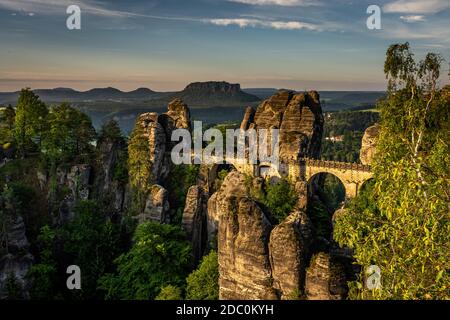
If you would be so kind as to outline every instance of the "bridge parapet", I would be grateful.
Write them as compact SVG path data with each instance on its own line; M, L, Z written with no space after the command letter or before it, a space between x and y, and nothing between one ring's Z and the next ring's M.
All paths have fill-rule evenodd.
M360 171L371 172L371 166L357 163L352 163L333 161L322 160L307 158L303 158L299 160L304 163L308 166L319 167L323 168L338 169L351 170Z

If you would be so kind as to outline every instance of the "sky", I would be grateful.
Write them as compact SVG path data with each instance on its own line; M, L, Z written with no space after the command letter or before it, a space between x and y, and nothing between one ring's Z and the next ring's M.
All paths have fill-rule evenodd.
M113 1L91 0L0 0L0 91L14 91L23 87L40 88L68 87L80 90L110 86L125 90L147 87L159 91L178 91L193 81L226 81L240 84L245 88L286 88L298 90L383 90L387 87L382 67L386 50L390 44L409 41L417 59L421 58L428 52L439 52L446 60L442 73L446 75L450 58L450 0L331 0L133 0ZM81 8L81 30L70 30L66 27L67 7L75 4ZM381 10L381 29L370 30L366 26L368 5L378 5ZM443 77L442 84L449 82Z

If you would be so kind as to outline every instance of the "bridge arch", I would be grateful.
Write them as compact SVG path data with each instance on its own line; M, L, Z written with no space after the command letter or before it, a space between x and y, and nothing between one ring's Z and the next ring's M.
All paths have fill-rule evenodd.
M333 173L325 172L318 172L313 175L307 180L308 193L308 197L310 197L314 194L318 194L319 189L324 188L322 187L328 188L332 188L335 190L324 189L326 190L321 190L326 194L333 191L336 193L331 195L340 200L337 202L342 202L346 199L347 191L346 187L344 183L338 176ZM335 206L337 207L339 206L336 202Z
M306 159L303 164L303 170L306 182L315 175L321 173L329 173L335 175L343 184L345 188L346 198L354 198L358 193L363 183L372 177L372 172L370 171L370 167L359 164L330 161L314 160Z

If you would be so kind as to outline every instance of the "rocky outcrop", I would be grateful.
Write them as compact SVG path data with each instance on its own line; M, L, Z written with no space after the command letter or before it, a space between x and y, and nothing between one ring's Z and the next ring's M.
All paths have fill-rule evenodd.
M214 233L213 227L218 227L217 233L219 264L220 299L275 299L276 295L272 285L272 281L268 245L272 224L258 204L247 196L249 191L243 174L233 171L227 175L220 189L208 200L208 233L211 238Z
M120 214L126 210L127 186L127 182L120 180L124 177L116 177L117 166L125 166L126 156L126 142L122 139L109 139L100 142L97 146L99 157L95 168L94 169L94 183L92 193L92 198L98 199L102 199L111 215L114 214Z
M20 297L14 297L17 298L23 298L25 299L29 297L28 291L30 286L29 280L26 276L32 265L34 259L29 250L29 244L25 232L25 225L21 216L18 215L14 217L10 217L9 221L6 221L4 233L0 233L2 239L0 250L0 300L8 297L8 284L14 283L15 287L19 290Z
M256 110L252 107L247 107L242 121L240 127L241 130L245 130L250 128L250 123L251 125L254 121L254 117Z
M312 257L311 261L306 273L305 290L307 300L337 300L344 299L348 293L346 269L343 263L334 258L329 253L321 252Z
M370 165L373 159L376 154L376 146L378 138L380 131L380 124L376 124L366 129L362 139L362 145L360 151L360 159L362 164L366 165Z
M305 213L300 211L295 211L284 221L275 227L271 233L269 245L273 282L273 286L276 290L278 296L282 299L299 299L304 284L305 276L304 271L308 263L310 246L312 239L312 230L311 223Z
M190 113L186 104L181 99L175 99L168 104L168 112L160 115L156 113L152 112L141 114L136 121L135 130L144 136L148 142L149 158L149 163L151 163L151 181L154 183L160 183L166 179L170 169L170 152L174 143L170 142L173 130L180 129L190 129Z
M291 91L282 90L267 100L260 104L254 113L251 108L247 109L242 123L240 128L245 130L250 128L261 129L280 129L279 143L280 153L280 159L285 161L294 160L303 157L318 158L320 151L320 145L323 129L323 123L324 121L321 108L319 94L314 91L307 93L295 93Z
M171 157L170 153L174 144L179 142L171 142L172 132L177 129L185 129L190 130L190 113L186 104L179 99L175 99L168 104L168 112L160 115L153 112L141 114L137 119L133 133L132 141L129 145L129 153L136 157L141 153L141 149L148 153L148 158L133 164L133 170L138 176L141 172L145 172L144 178L133 179L139 181L134 183L133 187L138 188L133 192L141 192L147 195L147 200L142 212L139 213L139 222L150 221L163 223L170 222L169 201L168 191L162 187L170 172L171 162ZM148 146L141 146L146 143Z
M220 188L208 201L208 237L213 237L217 228L219 263L219 273L220 295L221 299L291 299L298 298L303 289L305 276L305 269L308 264L310 254L309 250L312 239L312 229L310 221L304 212L297 209L289 215L287 219L276 226L270 215L263 206L253 199L257 198L258 193L263 192L263 181L259 178L255 178L250 181L244 174L232 170L226 177Z
M72 220L74 216L74 208L77 202L83 200L88 200L90 193L90 182L92 166L85 164L78 164L80 165L75 165L67 169L60 167L57 169L56 176L56 184L54 187L50 187L49 194L49 198L50 206L56 214L56 223L63 224Z
M219 259L219 273L220 299L235 299L239 300L262 299L276 299L277 297L272 287L273 282L267 245L269 240L272 225L258 205L249 198L232 196L227 198L225 211L221 215L219 221L218 243Z
M204 252L206 244L207 229L206 220L206 204L204 191L199 185L195 185L190 187L187 193L185 206L182 218L182 226L192 244L193 250L194 261L198 263Z
M159 185L154 184L149 190L145 204L145 207L142 213L138 215L138 219L139 223L149 222L162 223L166 223L170 221L169 212L170 208L168 198L168 193L166 189Z
M163 126L158 121L159 117L157 113L151 112L147 113L141 114L136 121L135 130L141 134L148 143L148 158L150 166L151 177L150 178L151 182L157 183L165 179L169 171L169 163L166 154L166 141L169 134L165 131Z

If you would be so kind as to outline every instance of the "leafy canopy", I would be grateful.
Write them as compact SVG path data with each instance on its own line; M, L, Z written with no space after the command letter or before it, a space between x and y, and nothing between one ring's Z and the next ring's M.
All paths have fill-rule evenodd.
M148 222L138 226L134 236L134 244L130 251L117 258L115 262L117 266L117 272L113 274L109 274L101 278L99 282L99 288L105 290L107 299L136 299L141 300L154 299L164 286L168 285L179 286L183 286L186 274L191 262L191 246L185 239L185 235L179 226L157 224Z
M373 165L375 181L374 186L360 195L349 209L348 214L337 218L335 228L335 237L338 242L353 249L356 262L364 268L375 265L381 268L381 290L370 291L365 287L363 274L358 282L354 283L350 298L411 299L448 299L449 281L448 274L450 257L448 245L450 241L449 208L450 199L449 188L450 153L448 139L450 135L449 118L450 97L448 87L441 90L437 87L442 59L439 55L430 53L421 61L416 63L409 48L409 43L391 46L388 50L384 70L389 81L388 97L378 105L381 117L381 129L377 149L377 156Z

